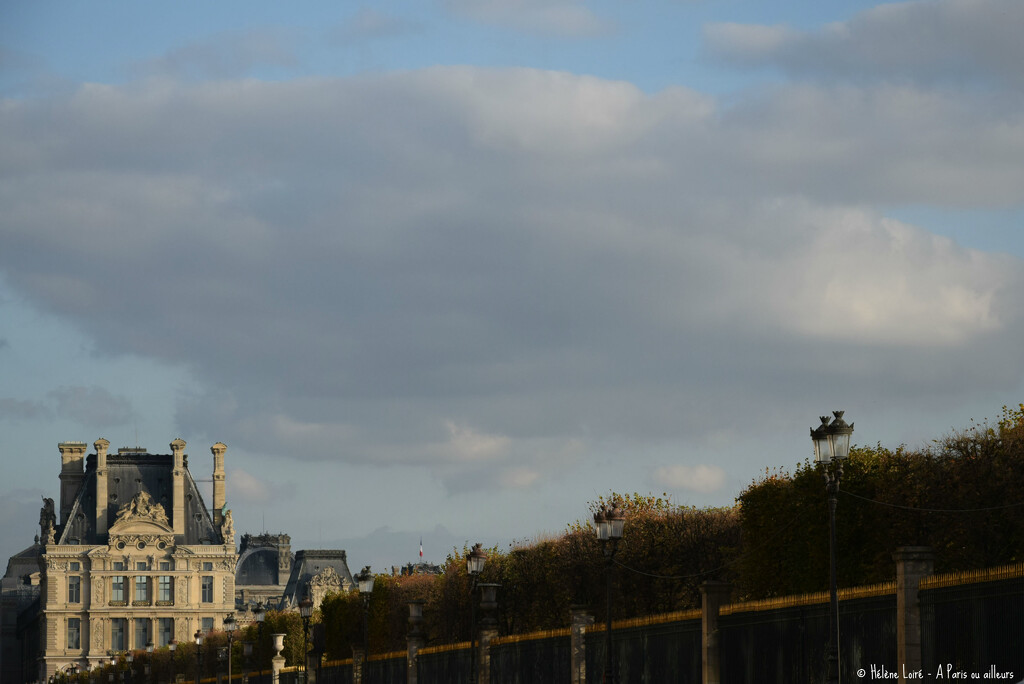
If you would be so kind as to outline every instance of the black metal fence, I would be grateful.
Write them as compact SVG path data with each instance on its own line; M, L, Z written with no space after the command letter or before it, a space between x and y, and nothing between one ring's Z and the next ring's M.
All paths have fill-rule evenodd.
M457 648L450 648L438 651L420 652L417 657L418 679L418 684L456 684L470 681L471 659L471 653L468 646Z
M701 620L697 618L662 622L649 621L643 624L613 630L612 639L613 660L612 665L618 682L625 684L651 684L664 682L701 683ZM603 680L605 663L606 635L603 630L593 630L586 635L586 681L590 684L600 684Z
M492 645L490 650L491 684L532 684L537 681L554 684L568 684L571 680L571 665L570 638L566 629L566 633L548 637L519 639Z

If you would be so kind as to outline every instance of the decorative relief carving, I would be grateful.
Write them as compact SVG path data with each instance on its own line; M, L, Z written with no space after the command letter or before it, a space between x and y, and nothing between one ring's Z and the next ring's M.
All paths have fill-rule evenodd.
M98 576L93 578L92 583L92 594L91 596L93 605L99 605L103 602L104 586L104 582L103 578Z
M167 526L169 522L162 504L154 503L148 493L140 490L132 499L121 506L118 511L115 523L135 519L147 519Z
M68 565L68 561L65 559L59 559L47 558L47 569L53 571L67 571L69 566Z
M341 577L333 567L328 566L310 580L310 584L314 586L319 586L340 587L342 583Z
M92 650L99 651L103 645L104 623L104 619L100 618L96 618L91 621L90 629L91 635Z

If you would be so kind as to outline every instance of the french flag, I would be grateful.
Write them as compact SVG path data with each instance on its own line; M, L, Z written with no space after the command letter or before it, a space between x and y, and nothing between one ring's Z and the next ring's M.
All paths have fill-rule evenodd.
M420 540L419 556L422 560L423 554L423 550L422 537Z

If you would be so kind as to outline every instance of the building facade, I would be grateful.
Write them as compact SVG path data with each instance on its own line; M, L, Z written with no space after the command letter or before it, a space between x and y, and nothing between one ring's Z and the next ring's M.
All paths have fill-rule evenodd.
M212 508L208 510L188 466L185 441L178 439L170 443L171 454L151 454L141 448L123 448L108 454L109 442L101 438L93 444L94 453L88 454L85 442L62 442L58 446L61 456L59 508L46 498L40 514L40 536L34 552L38 568L37 578L9 577L11 586L39 585L36 603L20 608L18 636L27 642L18 647L4 644L4 653L22 653L22 681L43 681L74 664L80 670L102 662L112 652L144 649L150 642L158 649L173 640L189 641L195 632L221 629L224 617L235 609L235 574L237 561L231 512L226 509L225 444L213 444ZM11 672L4 662L5 678Z

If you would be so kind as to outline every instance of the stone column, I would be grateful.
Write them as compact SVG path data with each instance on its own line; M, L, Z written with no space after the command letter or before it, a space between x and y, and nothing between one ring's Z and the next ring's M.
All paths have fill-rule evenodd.
M730 601L731 587L728 583L716 581L707 581L700 585L702 598L702 684L721 684L721 658L718 625L720 607Z
M570 644L571 670L571 684L586 684L586 662L585 639L586 628L594 622L594 617L587 612L584 606L571 606Z
M482 592L481 603L482 615L480 631L478 667L476 684L490 684L490 645L492 640L498 636L498 626L496 614L497 604L496 591L502 585L493 583L482 583L478 585Z
M273 643L276 654L272 659L272 684L280 684L280 674L285 664L285 659L281 654L283 647L283 640L286 634L280 633L272 634Z
M418 678L417 659L419 650L424 646L425 642L423 627L423 609L424 601L420 600L409 601L409 629L407 637L407 684L417 684Z
M930 547L899 547L893 555L896 566L897 634L897 667L899 668L900 682L905 682L904 671L914 671L922 668L922 625L920 605L918 599L919 586L922 579L932 574L934 569L934 553Z

